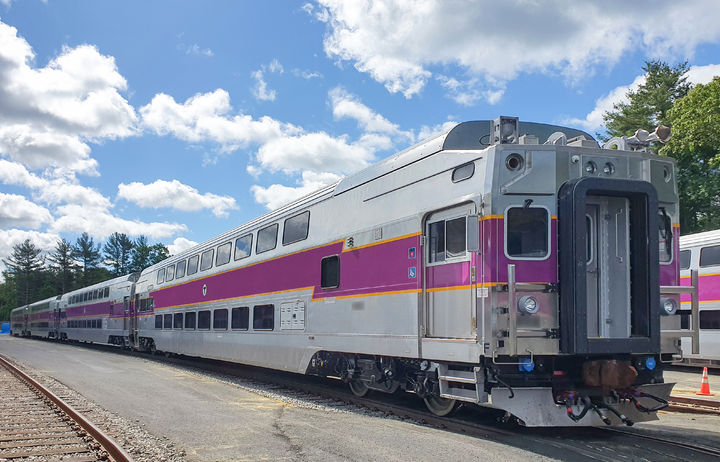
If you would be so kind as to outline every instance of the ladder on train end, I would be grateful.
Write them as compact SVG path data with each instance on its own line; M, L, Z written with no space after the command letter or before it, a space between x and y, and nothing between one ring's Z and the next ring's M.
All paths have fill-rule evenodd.
M488 396L484 389L485 378L483 368L479 367L474 367L471 369L454 366L446 364L438 364L438 374L440 393L440 397L475 403L484 403L488 401Z

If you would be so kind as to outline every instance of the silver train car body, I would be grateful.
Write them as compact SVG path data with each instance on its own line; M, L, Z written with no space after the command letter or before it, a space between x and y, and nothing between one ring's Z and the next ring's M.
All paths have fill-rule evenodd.
M653 420L673 387L662 380L662 364L681 354L680 338L688 333L680 327L678 249L678 205L674 161L637 150L632 139L614 140L613 150L601 148L586 132L501 117L493 121L464 122L446 133L394 155L358 173L142 271L124 291L122 342L117 329L111 343L127 343L138 349L212 358L307 374L338 377L347 382L354 393L409 391L423 398L431 411L444 416L461 401L501 408L527 426L606 425ZM85 334L60 327L59 336Z
M682 342L683 356L677 363L682 364L720 368L720 230L715 230L680 237L680 255L681 285L690 286L691 273L692 269L698 272L699 324L699 340L700 348L699 352L693 353L688 342ZM690 327L689 315L685 313L682 320L683 327ZM683 297L682 304L685 309L691 304L689 297Z

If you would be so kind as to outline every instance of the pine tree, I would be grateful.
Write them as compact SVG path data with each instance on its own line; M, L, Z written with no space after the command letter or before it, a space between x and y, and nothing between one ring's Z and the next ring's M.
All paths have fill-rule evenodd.
M38 248L27 238L23 243L17 244L13 247L12 253L7 260L3 259L2 261L7 268L7 274L15 280L17 290L16 303L19 305L25 305L37 300L37 295L42 276L42 272L44 267L44 259L41 255L42 250Z
M73 254L75 259L81 263L82 273L82 282L81 286L86 286L91 284L93 279L93 271L98 265L101 259L100 250L100 244L95 245L93 238L90 237L86 231L76 240L76 243L73 247Z
M74 258L72 245L64 239L60 239L57 243L54 252L50 253L47 258L51 263L51 267L56 274L56 285L59 292L64 293L71 290L75 273L79 268Z
M150 265L150 259L152 251L152 247L148 245L147 239L144 235L140 235L136 240L132 252L132 260L130 266L130 272L134 272L141 271Z
M161 261L170 257L170 253L168 249L163 243L158 243L151 246L150 265L155 264Z
M111 235L103 248L104 254L104 260L105 264L111 267L115 275L123 275L129 273L130 259L134 245L133 241L125 234L116 232Z

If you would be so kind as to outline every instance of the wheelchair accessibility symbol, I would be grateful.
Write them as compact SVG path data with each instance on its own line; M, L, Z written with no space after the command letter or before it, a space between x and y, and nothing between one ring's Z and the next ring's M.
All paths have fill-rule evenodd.
M416 267L410 267L408 270L408 276L411 280L412 279L416 278Z

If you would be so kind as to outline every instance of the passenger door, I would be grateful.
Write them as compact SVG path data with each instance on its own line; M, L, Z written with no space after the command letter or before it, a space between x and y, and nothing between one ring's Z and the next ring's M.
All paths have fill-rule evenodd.
M475 268L474 253L468 251L468 228L470 228L471 242L479 239L478 222L474 204L466 204L434 213L426 219L424 227L424 279L423 283L425 306L425 336L439 338L474 338L475 300L473 285L475 281Z

